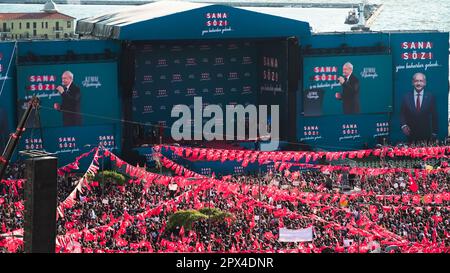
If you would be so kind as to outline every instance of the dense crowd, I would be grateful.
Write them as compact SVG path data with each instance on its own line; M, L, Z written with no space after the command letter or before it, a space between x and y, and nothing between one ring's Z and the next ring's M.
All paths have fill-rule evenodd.
M342 171L324 173L317 170L305 170L297 172L277 172L261 175L240 175L224 177L220 180L196 178L189 181L181 180L176 190L170 190L163 176L150 183L132 176L128 182L122 186L113 183L93 181L80 192L76 191L76 197L57 219L57 252L308 252L318 253L326 252L448 252L450 240L449 211L450 205L448 174L444 173L429 174L425 176L413 177L407 173L396 173L373 176L357 174L351 184L351 191L343 192L341 185L346 178ZM2 185L4 191L0 193L0 220L3 235L0 239L0 252L23 252L23 243L20 239L9 240L7 234L23 227L23 180L18 180L22 166L13 166L12 171ZM198 209L203 207L213 207L231 213L232 217L219 221L212 221L208 218L195 222L190 230L183 227L167 228L167 220L177 210ZM299 229L312 226L314 230L312 242L279 242L278 237L280 228ZM62 202L73 192L80 176L68 173L58 178L58 204ZM411 178L417 183L418 189L411 190Z

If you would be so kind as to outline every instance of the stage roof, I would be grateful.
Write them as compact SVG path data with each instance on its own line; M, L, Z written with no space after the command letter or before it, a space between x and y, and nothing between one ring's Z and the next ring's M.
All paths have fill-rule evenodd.
M238 38L260 38L300 36L310 36L310 25L306 22L247 10L229 6L175 1L160 1L130 8L123 11L82 19L77 22L76 33L95 37L122 40L164 40L187 39L215 39Z

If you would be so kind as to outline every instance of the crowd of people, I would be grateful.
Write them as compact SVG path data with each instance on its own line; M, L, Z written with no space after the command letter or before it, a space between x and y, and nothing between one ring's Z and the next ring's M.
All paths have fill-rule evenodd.
M150 183L129 173L130 180L123 185L92 181L81 192L76 190L76 196L70 205L66 206L57 219L57 252L283 252L321 253L326 252L448 252L450 239L449 210L450 206L448 174L444 172L413 177L407 173L392 173L373 176L367 175L355 175L351 191L343 192L341 185L343 181L342 170L329 173L312 169L295 172L284 171L265 174L227 176L220 180L199 178L188 180L179 177L176 190L167 186L167 177L162 176ZM23 240L8 237L12 232L23 228L23 180L18 180L23 166L12 166L7 180L3 180L0 195L0 219L1 225L0 252L23 252ZM231 217L221 221L212 221L208 218L195 222L190 229L179 226L169 229L167 223L170 215L179 210L198 209L210 206L231 213ZM280 242L278 238L280 228L301 229L311 226L314 231L314 238L308 242ZM80 176L68 173L58 178L58 205L74 191ZM417 185L417 189L410 188L412 178Z

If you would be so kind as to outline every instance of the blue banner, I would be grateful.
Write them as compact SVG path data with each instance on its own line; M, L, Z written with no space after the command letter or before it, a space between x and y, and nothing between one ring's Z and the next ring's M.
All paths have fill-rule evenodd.
M24 108L24 104L35 94L40 100L40 126L45 127L72 126L107 124L117 123L120 115L118 90L117 85L117 66L115 62L81 63L50 65L24 65L18 67L18 76L17 80L19 113L21 114ZM62 86L62 76L64 71L70 71L73 75L73 83L62 93L57 91L58 86ZM36 119L31 119L28 123L27 127L33 127L38 126Z
M166 137L170 136L170 127L177 117L171 118L171 112L173 107L179 103L190 107L193 119L194 97L201 97L203 106L216 104L225 109L225 104L240 104L245 106L250 103L255 104L256 100L256 86L257 82L256 67L257 60L253 42L228 42L211 42L187 44L180 43L146 44L148 43L137 44L136 59L136 78L134 86L132 103L133 115L133 121L143 124L146 136L164 135ZM204 118L203 122L209 120Z
M304 58L303 63L303 111L305 116L313 116L345 114L384 113L392 111L392 76L391 69L392 63L390 55L362 55L360 56L342 56L308 57ZM352 73L347 75L344 71L343 65L345 64L353 69ZM342 78L342 83L338 80Z
M392 119L392 133L391 138L393 142L414 141L435 138L444 139L448 134L448 115L449 61L448 57L449 43L449 33L436 33L395 33L391 34L391 48L393 57L394 87L394 113ZM415 75L422 81L422 75L425 76L424 82L418 84L423 85L423 97L419 97L419 107L417 107L417 95L413 92L416 88L413 84L413 76Z
M15 43L0 43L0 155L3 150L7 142L10 133L14 132L15 124L15 95L14 91L15 75L16 68L15 67L15 57L16 59Z
M68 127L43 128L42 131L38 129L27 129L20 140L18 151L29 150L44 150L50 153L55 153L58 158L58 166L62 166L74 161L77 156L92 149L100 145L116 153L120 150L120 133L115 125L102 125L98 126ZM88 166L83 166L82 170Z
M301 143L308 144L316 148L327 150L343 150L360 149L370 147L378 143L383 143L383 139L389 140L390 130L389 115L348 115L329 117L302 118L300 122L298 141Z

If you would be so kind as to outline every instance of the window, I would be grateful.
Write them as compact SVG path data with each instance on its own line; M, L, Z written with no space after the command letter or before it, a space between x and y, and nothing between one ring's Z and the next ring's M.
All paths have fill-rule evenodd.
M11 29L14 29L14 24L15 23L11 22Z
M26 28L29 29L30 27L30 23L28 21L26 24Z
M48 22L45 22L45 28L48 29Z
M5 23L3 23L3 31L6 32L7 28L7 24Z
M71 28L71 21L67 21L67 28Z
M35 22L33 22L33 28L35 29L37 27L37 23Z
M22 29L22 24L23 23L19 22L19 29Z
M43 30L44 26L44 22L41 22L41 27Z

